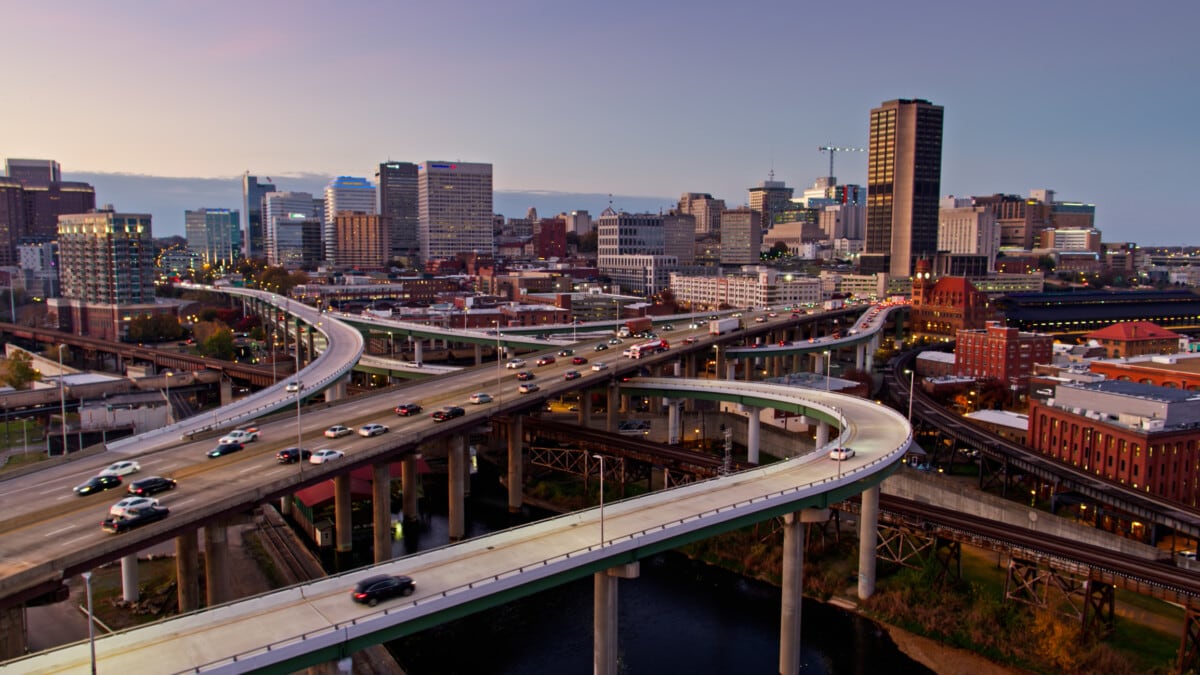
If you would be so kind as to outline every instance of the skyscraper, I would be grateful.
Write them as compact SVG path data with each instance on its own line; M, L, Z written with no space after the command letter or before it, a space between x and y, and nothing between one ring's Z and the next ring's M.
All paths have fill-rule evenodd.
M494 255L493 222L493 173L491 164L433 161L425 161L418 166L418 189L419 217L418 236L422 261L454 258L459 252L471 252L488 255Z
M723 199L714 199L711 194L703 193L683 193L678 203L678 208L681 213L695 216L695 233L699 235L714 234L718 233L720 228L720 214L727 207Z
M769 179L749 189L749 207L760 214L759 222L762 230L768 230L774 227L776 213L792 208L791 200L793 196L793 189L785 186L784 181L773 181L773 170Z
M376 192L374 184L363 177L339 176L329 182L324 191L325 203L324 215L325 219L324 235L325 247L325 259L332 263L336 258L337 247L336 216L343 212L357 213L371 215L376 214Z
M743 207L735 209L728 209L722 212L720 236L721 245L719 262L723 265L745 265L759 263L764 229L760 223L761 213L757 209Z
M924 100L897 99L885 102L870 112L866 237L864 252L860 259L861 270L865 273L887 272L896 277L906 277L912 274L916 260L936 254L938 221L943 120L943 108Z
M315 269L324 258L323 237L323 201L314 199L309 192L271 192L264 196L262 203L262 219L264 234L264 251L268 264L275 266L283 266L289 269Z
M334 216L335 241L335 252L331 263L344 270L376 270L384 268L388 257L388 240L382 217L376 214L343 211Z
M265 183L259 183L257 177L253 176L246 172L243 177L242 232L243 256L247 258L260 258L264 256L264 239L262 215L262 198L268 193L275 191L275 186L269 182L269 177Z
M378 213L385 218L384 223L388 233L389 259L413 259L421 252L417 233L419 220L418 197L418 176L417 167L414 163L389 161L381 164L375 176L378 188Z
M240 219L238 210L203 208L185 211L185 231L188 249L199 256L204 263L214 266L222 265L231 266L235 257L240 251Z

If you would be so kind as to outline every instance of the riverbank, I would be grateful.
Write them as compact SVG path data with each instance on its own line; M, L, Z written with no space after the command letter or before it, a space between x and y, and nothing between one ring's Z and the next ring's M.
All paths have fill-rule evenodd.
M1027 672L997 664L973 652L948 646L935 640L910 633L900 628L886 624L879 624L884 627L899 650L909 657L941 675L1017 675Z

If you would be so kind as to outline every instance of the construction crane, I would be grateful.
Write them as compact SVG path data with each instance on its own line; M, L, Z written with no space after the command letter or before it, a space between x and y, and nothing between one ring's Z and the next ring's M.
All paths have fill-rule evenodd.
M866 150L862 148L844 147L836 147L829 145L821 146L817 149L822 152L829 152L829 177L834 177L834 159L836 152L843 152L852 151L863 152Z

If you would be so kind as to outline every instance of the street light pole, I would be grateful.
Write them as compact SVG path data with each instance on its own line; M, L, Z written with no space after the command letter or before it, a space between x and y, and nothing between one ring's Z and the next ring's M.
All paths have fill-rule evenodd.
M61 422L62 452L64 457L68 454L67 437L67 432L65 412L65 393L64 374L62 356L62 349L67 345L63 344L58 344L58 352L59 370L60 408Z
M830 390L830 384L831 364L832 358L831 351L827 350L824 352L826 359L826 391L829 392Z
M91 571L85 571L81 575L85 581L86 591L88 622L88 632L90 655L90 672L95 675L97 671L96 664L94 632L94 620L92 600Z
M303 456L302 437L301 414L301 398L304 386L302 381L299 376L300 371L299 350L299 332L297 328L297 335L295 356L296 378L297 389L296 394L296 411L297 419L296 423L297 439L297 461L301 478L303 473Z
M169 371L164 373L165 377L165 394L167 410L166 408L167 423L168 425L173 424L173 412L170 397L170 382L173 374Z
M600 484L599 497L600 519L600 545L603 547L605 543L604 520L604 478L605 474L604 467L604 457L599 454L594 454L593 457L599 460L600 466Z
M913 402L915 379L915 371L907 371L910 376L910 382L908 402L908 421L911 427L913 408Z

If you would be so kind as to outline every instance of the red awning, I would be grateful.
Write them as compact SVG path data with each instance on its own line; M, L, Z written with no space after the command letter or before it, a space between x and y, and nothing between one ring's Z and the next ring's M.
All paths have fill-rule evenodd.
M307 506L312 507L334 499L334 480L327 480L296 492L296 497ZM353 470L350 474L350 487L351 499L370 498L372 491L372 481L373 469L369 465ZM403 462L398 461L389 464L390 474L393 479L401 478L403 474ZM417 458L417 475L428 474L431 470L424 458Z

